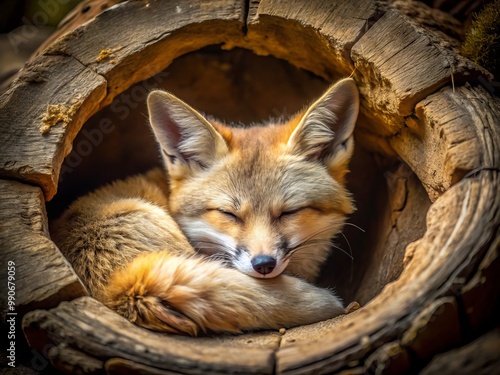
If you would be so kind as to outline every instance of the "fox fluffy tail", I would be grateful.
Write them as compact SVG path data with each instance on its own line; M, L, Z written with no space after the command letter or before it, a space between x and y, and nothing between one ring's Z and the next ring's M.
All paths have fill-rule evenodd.
M125 268L114 274L103 294L103 303L137 325L156 331L190 335L195 336L201 332L218 332L239 333L243 331L259 329L277 329L312 323L339 315L345 312L339 299L328 290L316 287L298 278L282 275L272 279L257 279L243 274L236 270L223 267L220 263L199 258L176 255L166 252L155 252L139 256Z

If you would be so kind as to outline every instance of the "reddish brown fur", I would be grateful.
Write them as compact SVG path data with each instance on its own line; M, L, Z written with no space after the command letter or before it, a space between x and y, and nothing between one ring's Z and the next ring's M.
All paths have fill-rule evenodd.
M193 335L207 331L236 333L256 329L275 329L310 323L329 318L344 312L341 302L331 291L316 287L303 280L313 281L330 248L329 241L340 229L347 214L353 212L353 202L342 184L352 150L352 130L357 112L357 92L351 80L344 80L332 88L305 112L282 124L236 129L215 122L211 124L193 109L170 94L153 91L148 100L152 127L163 150L168 175L159 169L109 185L77 200L51 227L53 238L93 296L135 324L155 331ZM269 279L255 278L248 259L258 253L280 257L280 269ZM228 268L220 261L199 254L213 250L231 258L233 268ZM296 251L284 248L295 243L304 247ZM309 237L315 241L310 246L299 242ZM321 147L316 149L316 139Z

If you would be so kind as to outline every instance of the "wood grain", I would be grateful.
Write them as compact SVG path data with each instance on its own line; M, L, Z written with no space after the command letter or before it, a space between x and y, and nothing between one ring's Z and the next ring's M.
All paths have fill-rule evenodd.
M384 209L377 219L377 223L370 224L377 226L373 240L367 250L369 254L363 264L366 268L360 277L361 281L354 299L364 305L381 292L385 285L397 279L406 266L409 257L406 251L407 245L422 237L426 229L425 216L431 203L417 176L404 164L399 164L396 169L386 171L384 176L387 184L387 201L384 205ZM377 193L376 197L382 200L382 193ZM357 264L357 268L363 265Z
M65 344L51 347L48 352L48 356L54 367L68 374L102 374L104 367L104 363L100 360L87 355L82 352L69 347Z
M361 91L364 97L363 104L368 111L374 111L384 125L385 132L395 134L403 125L405 116L411 115L416 104L440 88L451 83L452 75L455 84L468 80L472 80L479 75L487 75L487 72L440 44L440 40L406 16L396 10L389 10L360 38L352 48L351 55L357 70L355 74L357 81L362 82Z
M8 310L6 303L6 294L2 295L1 313L1 320L5 322L6 312L17 312L19 321L21 316L28 311L37 308L49 308L53 307L63 300L75 298L86 294L85 289L69 264L54 244L49 238L47 221L42 193L39 188L12 181L0 180L0 239L1 265L0 281L3 286L2 293L7 290L7 262L15 262L15 311Z
M160 334L137 327L90 297L83 297L70 302L65 302L50 311L40 310L27 314L23 322L23 329L31 346L38 350L49 344L57 346L64 345L93 358L119 358L160 369L186 374L222 374L227 373L272 374L274 367L273 354L277 347L280 337L278 333L262 335L222 336L211 338L192 338L173 335ZM108 368L122 368L128 364L116 361L107 364ZM58 360L52 363L56 366L62 361Z
M82 25L70 33L64 36L47 48L45 54L70 55L105 78L107 82L107 96L100 104L101 108L111 103L114 97L133 84L152 76L165 68L176 58L186 53L210 45L223 43L227 40L240 39L242 35L244 3L240 0L205 1L198 0L183 4L165 1L147 2L136 1L117 4L112 10L100 14L90 22ZM108 51L107 57L103 58L103 51ZM132 23L134 27L125 26Z
M454 297L448 296L431 302L425 307L413 321L411 326L400 340L401 346L411 352L415 358L424 361L430 360L434 354L447 350L459 345L463 339L461 331L461 326L457 302ZM439 337L438 341L435 337Z
M432 95L417 104L415 110L415 115L406 119L406 126L390 139L391 144L396 152L406 161L417 175L429 194L430 198L434 200L467 173L478 168L497 168L500 162L500 151L493 145L499 135L494 133L500 120L499 103L498 97L490 96L482 86L473 87L467 85L454 88L447 87Z
M412 371L412 358L410 353L406 349L401 347L397 341L386 343L377 348L367 359L363 367L358 367L362 372L364 374L368 373L373 374L404 374ZM348 373L349 370L345 371Z
M52 33L38 48L36 52L30 58L31 61L39 55L49 46L62 36L72 31L83 24L91 20L107 9L124 0L84 0L77 4L74 9L65 16L58 25L57 30Z
M178 375L182 373L174 371L168 370L164 370L141 364L132 361L119 358L111 358L105 363L106 374L111 375L119 375L123 374L132 375L141 375L145 374L152 375Z
M500 364L500 357L498 354L500 351L500 331L498 328L488 333L471 343L462 347L442 354L435 357L428 366L421 371L421 375L459 374L490 375L498 372Z
M463 329L465 335L474 337L476 333L481 332L487 329L492 325L497 325L500 312L500 296L498 292L498 285L500 285L500 226L497 226L497 232L487 233L480 239L488 244L488 251L486 255L479 264L478 270L466 285L461 289L460 298L465 310L466 324L464 324ZM489 218L499 220L498 217L494 218Z
M500 194L498 194L498 175L486 172L473 179L464 180L452 187L433 204L427 214L427 229L422 239L410 245L407 251L408 261L404 270L398 279L384 288L381 293L366 306L352 314L331 329L323 331L315 341L309 339L306 345L283 346L277 353L277 372L282 373L313 373L326 374L348 367L351 362L362 359L375 348L402 335L408 330L419 312L438 297L445 295L471 277L470 259L484 256L484 237L488 238L498 231L499 220L496 216L497 209L491 211L491 207L500 207ZM435 337L436 341L445 340L445 337Z
M40 186L44 193L46 200L50 200L55 194L60 169L63 159L71 151L72 141L87 118L97 111L99 101L103 99L106 89L105 80L73 58L62 56L45 56L26 66L12 86L0 97L0 173L0 177L19 179ZM73 109L65 123L57 122L43 135L40 130L44 125L42 120L51 104Z
M221 43L232 35L241 37L243 2L229 0L214 2L200 1L178 6L170 2L129 2L115 6L112 12L106 12L66 34L32 60L0 98L0 177L17 179L41 186L46 200L50 200L56 193L60 168L63 159L71 150L71 143L85 121L100 108L110 104L114 97L134 83L150 77L163 69L177 57L185 53L208 45ZM49 105L61 105L69 107L75 103L76 108L66 126L55 126L44 136L40 135L41 120L45 114ZM29 108L24 108L18 103L29 103ZM107 52L107 58L101 59L103 52ZM164 14L170 15L165 23ZM134 28L123 25L135 24ZM13 127L11 119L16 119Z
M48 238L42 196L49 200L55 193L61 164L80 128L91 115L131 85L156 74L181 55L211 44L222 44L223 48L246 47L258 54L272 54L329 80L353 73L362 94L362 113L358 130L373 152L408 163L433 202L426 214L425 232L421 234L423 214L430 202L414 204L421 210L413 223L410 211L405 219L405 228L419 222L419 238L405 237L411 244L394 246L392 252L378 255L378 265L390 264L386 275L379 269L373 277L378 294L367 292L366 303L360 310L340 318L287 331L282 337L276 332L237 337L189 338L156 334L134 326L88 297L63 303L49 311L40 309L26 314L23 327L32 347L40 350L48 343L56 346L51 352L53 366L66 371L97 371L165 374L250 373L324 374L343 371L362 373L375 369L387 372L410 368L416 359L426 362L433 355L490 327L498 310L498 241L500 222L500 101L475 81L485 71L460 57L436 36L396 10L386 12L368 0L330 2L324 1L253 0L249 1L194 1L189 6L163 2L126 1L64 35L31 62L0 100L0 176L33 183L43 189L3 180L1 240L8 257L19 257L19 273L25 281L19 289L20 308L48 307L83 294L82 287ZM41 121L50 104L71 108L67 119L40 135ZM391 212L422 198L421 192L411 197L404 186L393 195ZM403 223L404 211L390 216L390 236ZM393 255L404 267L383 259ZM486 341L497 343L497 338L488 336ZM446 332L437 333L445 321Z
M248 18L248 32L244 42L255 52L261 54L271 54L277 57L284 58L297 66L308 70L327 79L332 80L352 73L353 67L350 55L350 50L353 45L368 28L371 20L377 17L377 8L373 1L367 0L354 0L328 1L314 0L310 1L262 0L257 5L255 1L250 1L250 10Z

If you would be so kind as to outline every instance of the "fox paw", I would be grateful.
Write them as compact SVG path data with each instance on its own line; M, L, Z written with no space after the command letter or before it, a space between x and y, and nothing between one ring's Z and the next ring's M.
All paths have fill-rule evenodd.
M154 331L186 335L195 336L199 334L199 326L187 316L176 310L156 297L147 297L142 299L141 304L136 304L137 310L135 319L130 319L133 316L129 316L129 320L140 326Z

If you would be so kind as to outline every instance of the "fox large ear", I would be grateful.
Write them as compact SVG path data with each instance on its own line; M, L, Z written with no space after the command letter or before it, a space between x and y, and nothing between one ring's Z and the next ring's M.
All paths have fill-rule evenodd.
M197 170L207 168L228 152L227 144L222 137L212 125L198 112L178 98L167 92L157 90L150 93L147 100L150 122L155 136L161 148L164 161L172 178L180 179Z
M347 172L347 165L353 151L354 143L352 135L359 111L359 94L353 79L348 78L340 81L331 87L314 103L309 107L288 140L287 148L291 153L303 156L310 160L316 160L324 163L332 177L342 183Z

